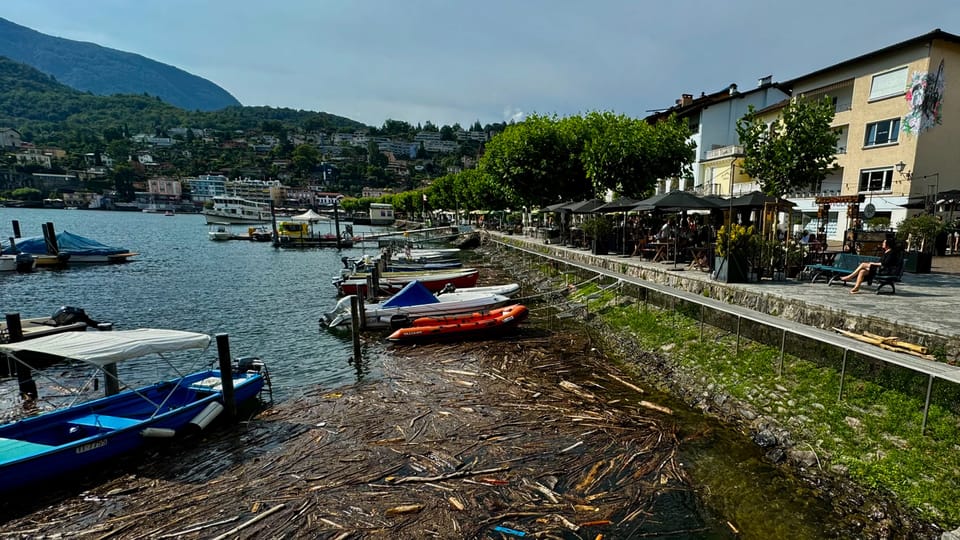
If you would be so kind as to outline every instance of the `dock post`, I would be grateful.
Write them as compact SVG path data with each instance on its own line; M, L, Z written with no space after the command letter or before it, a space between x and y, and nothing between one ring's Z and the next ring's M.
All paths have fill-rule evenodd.
M221 382L223 402L228 417L232 419L236 417L236 407L233 382L233 373L228 334L223 333L216 334L216 341L218 352L219 365L221 376Z
M32 377L31 368L27 365L18 361L16 367L19 391L21 399L28 400L35 400L38 396L38 392L36 383ZM19 313L8 313L6 316L6 321L9 343L15 343L23 340L22 324Z
M46 228L45 239L48 253L54 255L59 255L59 250L58 241L56 236L54 224L51 222L46 222Z
M12 220L12 226L14 234L14 237L20 239L21 235L20 225L18 220Z
M111 363L103 366L104 375L105 395L108 396L119 394L119 382L116 363ZM113 331L113 323L101 323L97 325L97 330L102 331Z
M351 307L353 355L355 362L359 363L361 359L360 332L362 322L360 313L361 309L361 305L363 301L361 297L357 295L351 295L350 299Z
M371 270L372 283L372 287L373 293L371 296L375 298L379 296L380 286L380 271L379 267L375 265Z
M270 204L270 208L272 229L273 239L272 237L274 247L280 247L280 239L277 226L276 216L274 203L271 198Z
M342 248L341 242L340 229L339 215L338 210L338 202L335 198L333 204L335 227L336 243L336 247L338 250Z

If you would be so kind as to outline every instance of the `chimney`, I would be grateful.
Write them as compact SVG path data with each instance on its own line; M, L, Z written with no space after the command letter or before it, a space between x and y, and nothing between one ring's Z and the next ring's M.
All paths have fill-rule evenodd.
M691 105L693 101L693 95L691 94L682 94L680 102L680 105L683 107Z
M761 87L772 84L772 75L768 75L758 79L758 87Z

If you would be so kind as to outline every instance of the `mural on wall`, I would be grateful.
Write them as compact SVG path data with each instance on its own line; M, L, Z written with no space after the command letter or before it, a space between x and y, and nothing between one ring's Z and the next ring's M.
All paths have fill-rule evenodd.
M944 92L944 81L943 77L944 61L942 59L938 69L935 73L914 72L911 82L908 86L905 98L909 104L910 109L904 119L902 127L904 132L918 135L942 122L942 103Z

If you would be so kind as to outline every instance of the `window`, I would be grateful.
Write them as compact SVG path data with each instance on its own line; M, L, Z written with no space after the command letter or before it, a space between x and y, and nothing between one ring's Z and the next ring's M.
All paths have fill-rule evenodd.
M888 120L867 124L864 143L864 147L896 143L898 140L898 136L900 128L900 118Z
M904 94L906 92L908 67L903 67L895 70L879 74L873 76L870 92L869 101L886 98L892 96Z
M888 169L860 171L859 192L884 191L890 191L892 188L893 168Z

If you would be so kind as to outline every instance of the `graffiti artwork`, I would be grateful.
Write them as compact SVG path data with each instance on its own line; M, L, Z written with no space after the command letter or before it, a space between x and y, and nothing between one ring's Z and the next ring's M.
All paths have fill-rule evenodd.
M944 62L942 59L936 73L914 72L905 96L910 108L902 124L902 128L905 133L920 134L938 124L942 124L942 103L944 92L944 82L943 78Z

